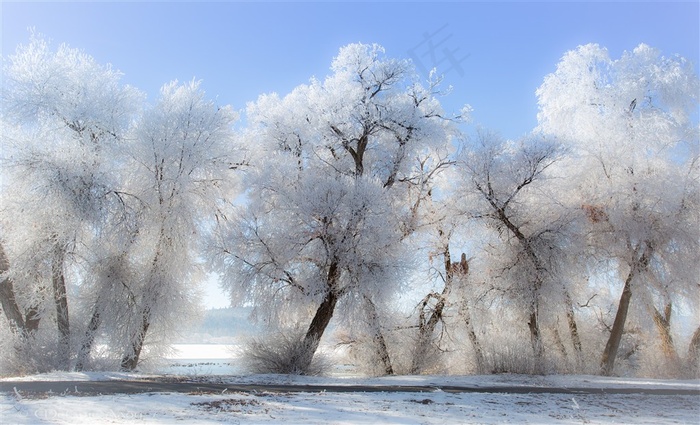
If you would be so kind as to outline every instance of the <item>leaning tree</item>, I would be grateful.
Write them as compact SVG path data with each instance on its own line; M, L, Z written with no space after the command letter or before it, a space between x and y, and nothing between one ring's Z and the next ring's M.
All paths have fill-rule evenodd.
M122 255L129 261L129 270L117 269L119 277L128 276L128 315L121 314L123 321L111 329L112 334L123 338L122 369L132 370L137 366L146 340L151 335L159 336L157 330L164 331L181 321L184 314L195 306L198 273L202 271L199 244L215 216L224 198L235 196L235 172L241 161L232 128L237 116L230 106L220 107L207 98L197 81L181 84L175 81L163 86L159 101L146 111L136 124L128 147L131 157L128 167L131 174L124 187L137 202L138 218L133 227L134 234L128 240L128 251Z
M674 357L669 327L673 303L685 303L692 311L697 309L700 220L698 213L698 78L690 63L681 57L664 57L656 50L643 44L615 59L610 58L607 49L589 43L565 54L554 73L547 76L537 92L539 100L539 127L543 132L558 136L571 150L569 205L581 209L587 217L586 237L591 248L591 259L606 258L618 266L621 291L616 313L601 358L601 373L611 375L630 309L634 305L650 311L666 353Z
M534 358L534 369L539 373L544 372L545 347L542 322L548 317L556 316L560 311L565 313L577 365L580 366L582 348L567 276L569 257L567 251L573 247L575 216L559 202L562 176L559 171L553 171L565 156L560 144L539 134L517 141L502 140L497 134L480 132L460 157L458 166L463 175L463 183L457 190L461 200L460 207L465 217L478 221L486 228L496 233L501 243L490 247L491 286L498 289L525 314ZM552 326L557 341L561 341L556 326ZM558 342L559 350L566 355L563 343ZM561 309L551 307L559 304Z
M4 67L2 101L2 206L0 210L2 281L0 295L4 312L14 329L21 335L35 334L41 324L54 321L56 348L55 362L50 367L65 369L69 367L74 330L69 307L70 285L82 283L91 264L84 260L101 247L97 242L105 224L119 208L113 158L117 157L132 120L136 116L141 96L136 90L120 83L120 72L94 62L93 58L76 49L63 45L54 52L40 36L33 34L29 44L19 47L14 55L9 56Z
M410 62L386 58L381 46L354 44L342 48L332 64L332 74L323 81L314 80L296 88L286 96L264 95L248 107L246 139L250 152L252 170L246 175L247 203L224 223L216 252L225 271L229 289L234 295L274 312L301 312L297 319L309 321L301 340L301 352L289 371L306 372L339 302L363 313L385 373L393 372L379 317L379 304L399 288L401 281L401 239L414 228L417 211L424 198L431 171L445 165L434 152L447 149L452 129L450 121L444 116L437 98L437 81L431 80L427 86L418 83Z

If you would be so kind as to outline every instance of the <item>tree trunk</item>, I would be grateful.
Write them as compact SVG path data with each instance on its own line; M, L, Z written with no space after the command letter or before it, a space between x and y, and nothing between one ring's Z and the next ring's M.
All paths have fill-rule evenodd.
M618 306L612 329L604 350L601 361L601 373L606 376L611 375L614 367L615 358L616 358L624 328L631 298L631 282L634 276L634 267L628 274Z
M413 374L419 373L425 356L428 355L428 349L435 329L437 325L443 318L443 312L447 301L447 297L452 289L456 273L460 278L464 278L468 270L466 256L463 252L459 265L451 263L451 255L449 251L449 236L448 239L442 247L442 251L445 274L444 275L444 287L440 294L434 292L429 294L422 300L421 305L418 328L419 332L415 350L412 361L410 372ZM425 310L432 298L436 299L436 304L426 321ZM441 228L438 232L441 237L446 237Z
M700 375L700 325L694 333L691 339L688 350L688 361L691 371L694 376L699 377Z
M679 368L680 364L680 360L674 344L671 332L671 324L670 324L672 309L672 304L669 302L665 307L663 316L653 305L652 307L652 316L656 327L659 332L662 350L668 363L668 371L673 377L677 377L680 372Z
M565 363L568 371L570 369L569 367L568 354L560 335L558 327L558 322L553 328L553 333L554 343L563 358Z
M131 343L130 351L121 359L121 369L127 371L134 370L138 364L146 336L151 323L150 308L146 307L142 312L138 332L135 334Z
M70 329L67 293L65 278L63 270L65 258L65 250L60 247L56 247L52 264L52 281L58 333L58 352L60 364L63 369L68 371L70 364Z
M11 331L15 334L27 334L26 324L25 320L17 303L12 280L6 276L0 283L0 305L9 323ZM0 243L0 274L6 273L9 269L9 261L5 253L2 245Z
M40 313L38 304L30 307L25 315L25 329L28 334L34 333L38 330L41 319Z
M419 330L418 339L416 345L416 349L413 356L410 373L415 374L419 373L425 356L428 355L428 350L433 334L438 322L442 319L443 312L445 304L445 296L444 298L445 289L443 289L443 294L432 293L426 296L422 302L418 328ZM436 304L427 320L425 318L425 310L431 298L436 298Z
M538 317L539 310L538 307L538 301L535 299L531 305L530 315L528 323L528 327L530 332L531 343L533 351L534 368L533 372L536 374L544 374L544 346L542 342L540 327Z
M485 373L485 366L483 350L475 332L474 326L471 319L471 313L465 299L460 309L460 315L464 320L468 336L474 350L476 365L476 372L479 374Z
M576 369L575 372L582 372L584 367L582 345L580 337L573 307L573 303L569 294L565 289L565 297L567 322L572 344L574 349L574 353L576 365Z
M632 280L647 267L652 253L651 245L647 244L644 252L640 258L631 265L618 306L612 329L601 358L601 374L608 376L612 374L615 361L623 333L632 294L631 287Z
M678 359L678 356L673 341L671 333L670 324L672 309L672 304L668 303L665 307L664 316L657 310L655 306L652 306L653 311L652 312L653 320L661 337L662 349L667 358L674 361Z
M83 371L85 364L89 358L96 335L96 333L101 323L101 317L99 307L100 305L99 300L96 304L85 334L84 339L80 347L75 368L78 371Z
M148 283L142 301L142 305L140 313L140 322L138 328L131 337L131 345L126 354L122 357L121 366L122 370L134 370L138 364L143 345L152 321L152 303L156 302L160 298L161 286L166 284L158 278L161 261L167 251L166 246L171 248L171 241L166 235L164 222L162 222L159 232L159 237L155 249L155 254L151 266L150 272L147 277ZM164 199L160 198L160 205L163 205Z
M373 337L373 341L378 357L384 368L383 373L386 375L393 375L394 373L393 368L385 339L382 332L379 318L375 304L373 302L368 296L364 295L363 297L365 304L365 308L367 312Z
M329 290L321 304L320 304L304 337L304 352L300 360L299 369L303 372L309 370L313 357L319 345L321 339L333 315L338 298L334 292Z
M535 273L532 283L531 294L533 299L530 305L530 315L528 323L533 351L534 361L534 372L538 374L544 373L544 345L541 339L542 338L538 319L539 313L539 293L544 281L543 277L543 273L546 269L540 261L534 248L531 244L529 240L515 224L510 220L505 211L505 207L499 207L492 197L486 196L495 211L498 219L502 223L510 230L520 243L523 250L531 262Z
M318 348L320 341L334 313L335 307L338 301L338 297L335 291L340 274L337 261L331 261L327 275L327 284L328 290L324 299L319 306L305 335L304 340L304 344L305 352L300 360L300 370L305 371L309 369L312 360L315 353Z

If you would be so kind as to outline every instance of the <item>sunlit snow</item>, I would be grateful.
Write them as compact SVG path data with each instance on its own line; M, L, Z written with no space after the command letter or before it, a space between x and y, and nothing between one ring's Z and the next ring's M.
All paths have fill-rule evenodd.
M223 423L234 424L345 424L380 423L385 424L530 423L539 424L624 423L647 424L681 423L696 424L700 419L700 397L688 395L665 396L634 394L550 394L448 393L439 390L419 393L349 393L317 392L287 394L268 392L241 393L225 391L219 394L183 393L151 393L135 395L116 395L84 396L77 385L51 397L34 397L18 392L0 395L0 412L4 424L167 424L176 423L199 424ZM700 380L673 381L630 378L617 378L581 375L567 376L488 375L482 376L400 376L377 378L363 378L338 371L332 377L312 377L281 375L256 375L230 374L238 360L230 354L236 352L234 345L200 344L180 344L175 347L175 353L160 370L152 371L158 374L185 374L188 380L208 380L228 384L368 385L470 386L475 387L530 386L576 388L651 388L700 389ZM70 373L60 372L3 380L64 381L114 380L154 377L154 374L109 372Z

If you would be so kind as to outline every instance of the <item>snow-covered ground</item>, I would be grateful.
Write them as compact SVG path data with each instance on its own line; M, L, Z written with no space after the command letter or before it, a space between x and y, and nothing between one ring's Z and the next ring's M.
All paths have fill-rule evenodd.
M19 392L0 395L0 424L210 424L216 423L239 424L472 424L530 423L541 424L619 423L640 424L700 424L700 397L688 395L598 394L549 394L451 393L439 391L416 393L337 393L325 392L286 394L262 392L256 393L223 392L216 394L191 393L187 394L153 393L132 395L84 396L69 391L49 397L33 398ZM473 386L477 387L526 386L577 388L653 388L700 389L700 380L674 381L599 377L595 376L531 376L509 375L467 376L411 376L376 378L362 378L341 373L331 377L312 377L269 375L243 375L236 371L238 362L226 358L232 351L232 347L205 345L184 345L159 373L187 374L189 379L205 379L223 383L261 383L282 384ZM26 377L22 380L73 380L77 381L143 378L148 374L113 373L55 373Z

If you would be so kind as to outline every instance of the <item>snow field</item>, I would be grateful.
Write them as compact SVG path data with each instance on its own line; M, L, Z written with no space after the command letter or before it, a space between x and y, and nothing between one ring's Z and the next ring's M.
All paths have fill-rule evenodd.
M73 395L59 395L43 399L26 399L16 395L3 395L0 399L0 411L4 424L171 424L175 423L204 424L226 423L233 424L496 424L507 423L550 424L612 423L657 424L697 424L700 420L697 396L593 395L537 394L415 393L316 393L278 394L263 392L254 394L237 393L209 394L182 394L162 393L84 397Z
M242 393L225 391L215 394L189 393L152 393L132 395L123 394L92 396L80 395L79 386L51 396L30 397L20 392L0 395L0 424L90 424L271 424L491 424L514 423L541 424L700 424L700 396L667 396L632 394L541 394L450 393L439 391L416 393L340 393L324 392L283 394L270 392ZM236 384L359 385L469 386L473 387L530 386L577 388L642 388L699 389L700 380L677 381L574 375L537 376L515 375L456 376L400 376L369 378L352 375L342 368L329 377L314 377L279 375L242 375L235 346L211 344L179 344L161 368L149 373L98 372L61 372L24 377L2 379L6 381L93 381L141 379L179 375L189 380Z

